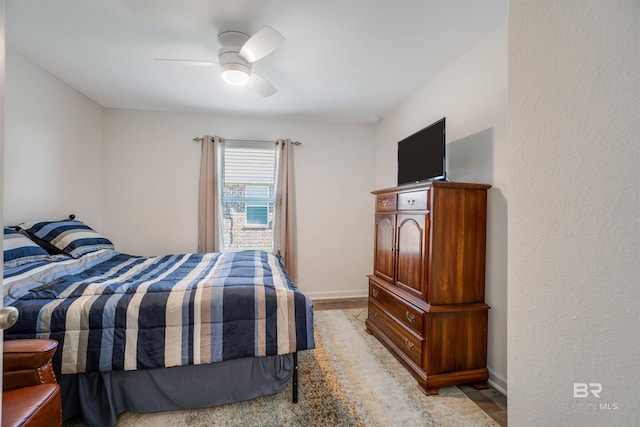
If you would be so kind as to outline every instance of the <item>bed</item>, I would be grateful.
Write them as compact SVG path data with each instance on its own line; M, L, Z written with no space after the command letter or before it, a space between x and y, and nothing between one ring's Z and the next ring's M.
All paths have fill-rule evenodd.
M64 421L81 414L86 425L115 425L121 412L150 412L212 406L245 400L277 392L293 381L294 402L297 394L295 379L298 351L314 349L312 303L293 283L278 256L265 251L177 254L152 257L133 256L116 251L110 241L79 221L54 221L19 225L20 232L5 226L4 304L16 307L21 312L17 323L3 333L5 340L23 338L51 338L60 342L52 363L61 385Z

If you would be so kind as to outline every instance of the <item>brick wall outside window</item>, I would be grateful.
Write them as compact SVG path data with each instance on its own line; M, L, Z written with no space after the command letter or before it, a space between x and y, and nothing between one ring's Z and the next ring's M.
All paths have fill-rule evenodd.
M273 228L273 203L265 203L268 207L267 225L247 223L246 208L247 202L241 201L224 202L224 212L223 216L224 220L224 250L263 249L269 250L272 248ZM241 198L245 197L245 184L226 184L224 191L225 197L230 198ZM273 189L271 185L269 189L271 193Z

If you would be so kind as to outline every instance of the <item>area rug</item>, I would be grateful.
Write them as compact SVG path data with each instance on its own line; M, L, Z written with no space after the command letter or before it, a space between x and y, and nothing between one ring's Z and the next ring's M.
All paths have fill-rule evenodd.
M318 426L493 426L498 425L457 387L442 387L438 396L426 396L418 388L416 381L376 338L365 332L366 309L316 311L314 315L317 349L299 353L299 403L291 404L291 386L287 387L277 394L239 403L203 409L144 414L125 413L121 415L118 426Z

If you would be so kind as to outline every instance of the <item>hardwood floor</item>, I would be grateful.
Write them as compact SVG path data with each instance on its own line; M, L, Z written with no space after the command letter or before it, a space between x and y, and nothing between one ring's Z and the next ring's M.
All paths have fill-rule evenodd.
M501 426L507 426L507 397L494 388L490 384L488 389L482 390L476 390L472 385L458 385L457 387L467 395L478 406Z
M476 390L472 385L461 385L457 387L462 391L479 407L493 419L496 423L502 427L507 427L507 397L491 386L485 390ZM368 297L362 297L360 298L332 299L314 300L314 310L333 310L359 308L366 308L368 303Z
M314 310L320 310L343 309L362 308L366 308L368 303L368 297L361 297L359 298L329 299L317 300L313 301L314 306Z

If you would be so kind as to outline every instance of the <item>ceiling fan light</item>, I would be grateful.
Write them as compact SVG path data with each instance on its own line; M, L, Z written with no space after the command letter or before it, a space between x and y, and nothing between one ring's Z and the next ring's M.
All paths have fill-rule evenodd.
M222 77L224 81L228 84L236 86L241 86L246 84L249 80L249 74L250 72L248 68L240 64L224 64L222 71Z

